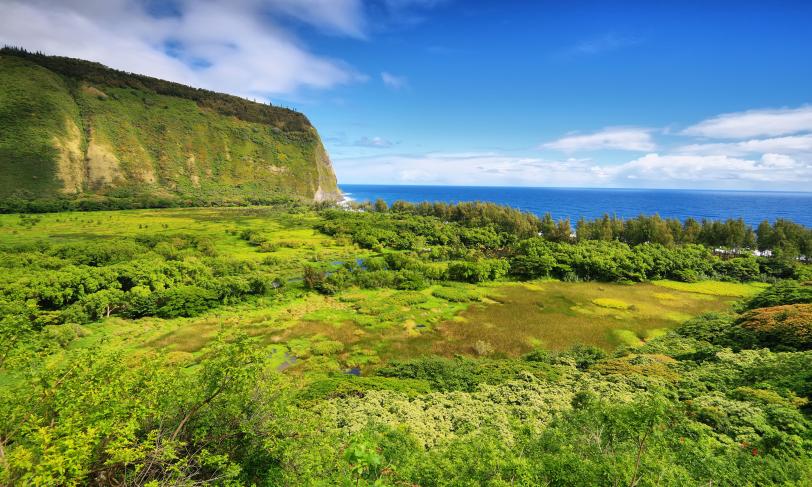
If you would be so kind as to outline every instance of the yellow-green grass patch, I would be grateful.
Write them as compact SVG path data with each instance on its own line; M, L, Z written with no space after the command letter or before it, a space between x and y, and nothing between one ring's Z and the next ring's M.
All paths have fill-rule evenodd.
M740 297L748 297L757 294L767 287L767 284L755 282L749 283L744 283L713 281L709 280L690 283L667 280L659 280L657 281L651 281L654 285L680 291L715 296Z
M596 298L592 300L595 305L606 308L625 310L629 309L633 306L619 299L611 298Z
M542 343L545 348L563 350L577 344L587 344L609 349L621 343L640 342L677 325L683 320L705 312L727 309L729 305L724 298L710 296L710 300L695 300L693 294L674 290L672 299L664 301L654 295L661 289L648 283L628 285L589 282L583 283L547 282L540 286L527 286L520 284L504 284L490 294L498 294L500 301L496 303L474 303L452 320L448 320L437 327L438 338L424 345L425 352L449 355L470 353L475 343L481 341L491 344L497 353L516 355L528 352L535 344ZM619 302L629 306L625 309L604 306L607 302L615 305ZM612 331L617 329L626 330L631 334L623 333L619 336Z

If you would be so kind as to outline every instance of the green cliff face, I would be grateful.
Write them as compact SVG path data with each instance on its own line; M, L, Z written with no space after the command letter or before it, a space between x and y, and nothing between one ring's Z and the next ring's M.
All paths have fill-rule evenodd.
M55 199L148 197L219 204L265 201L280 197L293 197L311 200L332 200L340 198L333 169L315 128L298 112L143 76L116 71L95 63L72 59L46 56L5 48L0 54L0 199Z

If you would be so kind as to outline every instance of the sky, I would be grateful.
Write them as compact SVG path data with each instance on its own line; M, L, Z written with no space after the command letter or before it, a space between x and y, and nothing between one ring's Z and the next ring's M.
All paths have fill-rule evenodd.
M501 186L667 188L812 191L812 7L812 1L686 1L638 2L415 0L0 0L0 43L102 62L109 66L294 108L305 113L319 130L341 183L476 185Z

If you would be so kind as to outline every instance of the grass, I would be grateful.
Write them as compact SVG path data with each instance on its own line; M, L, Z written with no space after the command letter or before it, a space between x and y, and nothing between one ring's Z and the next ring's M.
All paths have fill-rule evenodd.
M592 303L598 306L606 308L624 310L628 309L633 306L619 299L609 298L597 298L592 300Z
M738 298L749 297L759 293L769 285L756 282L750 283L744 283L713 281L708 280L690 283L666 280L652 281L652 284L670 289L712 296L737 297Z
M263 271L290 279L282 292L251 299L243 303L221 307L195 318L126 320L114 317L85 327L89 332L71 342L71 348L104 344L137 352L169 353L173 363L184 364L197 360L216 336L223 332L241 332L257 338L283 364L291 355L298 359L289 369L291 373L307 373L314 370L342 371L352 367L373 367L389 358L406 358L430 354L516 356L539 347L561 351L579 343L610 349L619 344L637 346L702 312L728 309L731 297L745 296L759 291L759 285L710 282L688 284L663 281L647 284L568 283L548 280L525 283L443 284L416 291L350 289L329 297L303 291L299 278L305 261L342 262L368 257L369 253L347 242L315 232L313 227L318 217L312 213L292 214L271 207L138 210L106 212L45 214L23 219L16 215L0 215L0 245L34 244L41 241L63 244L96 239L128 238L152 234L209 236L221 256L258 263ZM273 242L285 242L269 253L239 237L243 230L253 230ZM11 268L5 279L16 279L32 271L24 268Z
M33 224L17 215L0 215L0 246L31 244L41 241L62 244L98 239L132 238L149 234L170 236L175 235L187 235L212 238L219 255L261 263L272 259L274 271L289 277L300 275L302 263L309 260L332 261L347 261L366 257L369 253L317 232L313 227L318 217L313 214L290 214L273 207L252 207L248 208L203 208L103 211L88 213L72 212L35 215ZM239 233L246 229L260 231L273 241L295 242L295 246L280 246L275 252L262 252L239 237Z
M513 284L504 285L491 291L498 302L475 304L458 315L455 320L448 320L437 328L437 333L442 339L433 341L428 351L448 355L459 353L470 354L478 340L491 344L497 354L518 355L539 346L550 349L563 350L580 343L598 346L608 350L621 343L637 344L677 325L685 319L704 312L724 309L729 306L724 298L697 299L695 294L678 291L673 292L668 300L662 300L657 297L659 287L649 284L628 285L587 282L580 283L545 282L533 285Z

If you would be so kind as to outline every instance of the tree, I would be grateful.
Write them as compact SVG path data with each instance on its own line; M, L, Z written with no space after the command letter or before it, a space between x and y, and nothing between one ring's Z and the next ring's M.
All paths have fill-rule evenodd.
M388 206L385 200L379 198L375 201L374 206L374 211L378 212L379 213L384 213L388 211Z

